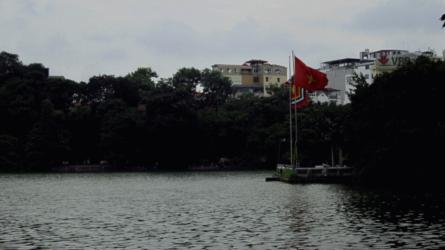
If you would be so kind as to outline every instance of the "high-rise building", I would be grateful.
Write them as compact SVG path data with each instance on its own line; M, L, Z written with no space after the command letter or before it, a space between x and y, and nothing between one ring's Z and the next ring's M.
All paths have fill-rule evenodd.
M241 65L233 64L214 64L211 69L221 72L223 76L227 77L232 81L234 90L239 94L242 93L252 93L263 96L267 95L267 88L274 85L279 86L287 81L287 68L283 66L268 63L267 61L254 59L248 61Z

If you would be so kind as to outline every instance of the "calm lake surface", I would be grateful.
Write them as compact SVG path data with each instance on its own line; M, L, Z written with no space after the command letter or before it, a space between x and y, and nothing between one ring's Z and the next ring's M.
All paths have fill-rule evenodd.
M202 249L296 249L426 249L445 248L445 196L438 194L412 194L393 191L363 189L341 185L321 184L292 185L276 182L265 183L264 179L270 172L203 172L197 173L129 173L0 175L0 249Z

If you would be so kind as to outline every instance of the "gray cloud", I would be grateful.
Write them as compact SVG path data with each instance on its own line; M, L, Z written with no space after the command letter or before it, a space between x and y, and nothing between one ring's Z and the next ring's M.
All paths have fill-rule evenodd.
M165 0L161 1L147 0L97 0L93 1L79 0L1 0L0 5L0 30L3 34L0 40L0 49L19 54L25 63L41 62L50 68L52 74L66 76L75 80L86 80L93 75L102 74L124 75L140 67L150 66L163 77L169 77L182 66L204 68L216 63L241 63L252 58L261 58L277 64L287 65L290 51L294 49L297 55L315 68L321 61L344 57L357 56L359 51L365 48L376 49L387 47L414 49L425 49L431 47L439 51L443 48L444 33L440 28L437 14L444 10L445 0L412 0L408 1L396 0L387 1L341 0L336 1L312 0L281 0L271 1L249 0L240 1L234 0L217 1L213 0Z
M392 0L390 1L380 1L378 5L372 7L358 12L348 25L354 33L361 34L375 40L380 40L378 43L382 46L389 48L398 48L412 50L424 50L430 48L435 49L438 54L444 48L443 44L444 34L441 30L438 19L445 11L445 1L441 0L412 0L408 1L404 0Z
M440 25L438 25L438 19L445 10L445 2L442 0L392 0L390 1L381 1L381 4L359 12L353 20L352 27L360 30L377 34L384 33L406 33L429 32L440 31Z

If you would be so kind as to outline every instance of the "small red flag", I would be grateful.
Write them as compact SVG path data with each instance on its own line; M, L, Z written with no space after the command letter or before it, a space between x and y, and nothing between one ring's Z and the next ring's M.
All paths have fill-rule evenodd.
M294 80L294 85L301 87L311 92L317 90L323 90L326 86L328 82L327 75L324 73L306 66L302 61L295 57Z

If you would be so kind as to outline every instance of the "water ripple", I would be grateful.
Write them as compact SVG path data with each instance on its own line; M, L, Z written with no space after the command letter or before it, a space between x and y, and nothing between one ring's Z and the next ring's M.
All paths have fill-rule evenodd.
M231 249L398 249L445 248L445 196L436 194L411 194L385 191L367 190L339 185L290 185L279 183L265 183L263 178L271 173L264 172L219 172L215 173L166 173L98 174L0 175L0 249Z

